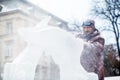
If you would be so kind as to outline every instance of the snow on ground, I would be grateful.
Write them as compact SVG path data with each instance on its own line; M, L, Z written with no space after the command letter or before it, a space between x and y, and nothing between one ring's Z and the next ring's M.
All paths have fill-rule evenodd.
M106 77L105 80L120 80L120 76L116 77Z

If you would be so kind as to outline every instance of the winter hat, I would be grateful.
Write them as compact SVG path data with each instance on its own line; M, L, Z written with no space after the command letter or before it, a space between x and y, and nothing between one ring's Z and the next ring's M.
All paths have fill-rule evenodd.
M84 21L82 25L82 27L95 27L95 21L90 19L89 19L85 21Z

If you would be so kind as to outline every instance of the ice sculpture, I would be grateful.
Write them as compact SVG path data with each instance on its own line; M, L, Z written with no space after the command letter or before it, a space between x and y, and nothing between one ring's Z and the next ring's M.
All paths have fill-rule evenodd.
M5 66L3 77L3 80L34 80L35 70L38 63L40 57L43 52L52 56L55 62L59 65L60 69L60 80L98 80L97 75L93 73L90 73L86 72L80 64L79 60L81 52L83 47L83 43L81 39L79 39L75 38L75 36L68 32L57 27L53 26L48 26L47 24L50 18L47 18L42 21L35 27L31 27L23 29L20 30L19 33L24 40L27 41L28 45L27 46L21 54L11 63L7 63Z

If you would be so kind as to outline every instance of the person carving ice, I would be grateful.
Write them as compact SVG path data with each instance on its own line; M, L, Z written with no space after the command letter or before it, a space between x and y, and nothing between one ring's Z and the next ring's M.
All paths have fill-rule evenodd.
M102 56L103 56L102 53L104 46L104 37L103 39L100 35L100 31L99 33L98 29L96 29L95 25L95 21L90 19L89 19L85 21L84 21L82 25L83 30L83 34L78 34L77 37L81 38L85 41L84 43L84 47L82 53L80 57L80 62L82 66L83 66L85 70L89 72L93 72L97 74L99 79L100 80L104 80L104 70Z

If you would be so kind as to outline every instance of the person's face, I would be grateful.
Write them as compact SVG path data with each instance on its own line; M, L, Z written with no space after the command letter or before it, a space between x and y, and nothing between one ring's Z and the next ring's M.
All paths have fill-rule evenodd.
M83 30L84 34L88 35L89 34L93 32L94 28L92 27L86 26L82 28L84 29Z

